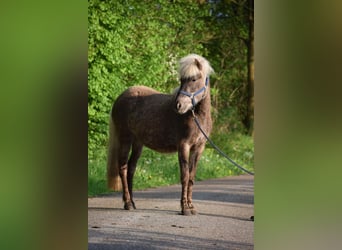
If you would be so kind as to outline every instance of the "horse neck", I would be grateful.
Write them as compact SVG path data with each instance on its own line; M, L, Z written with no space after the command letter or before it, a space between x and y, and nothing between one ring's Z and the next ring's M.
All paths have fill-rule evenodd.
M210 115L211 101L210 92L210 88L209 84L206 91L207 91L205 98L197 105L197 106L195 110L197 114L197 115L204 116Z

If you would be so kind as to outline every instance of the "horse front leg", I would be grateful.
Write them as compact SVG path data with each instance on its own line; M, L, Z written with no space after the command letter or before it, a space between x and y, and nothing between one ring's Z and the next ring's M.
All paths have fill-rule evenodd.
M178 152L178 156L180 168L181 182L182 187L181 202L180 200L181 206L181 214L185 215L189 215L191 214L191 210L188 206L188 199L187 201L188 195L189 174L189 145L185 144L184 144L179 148Z
M189 180L188 185L187 198L188 206L191 212L191 214L195 215L198 213L197 212L192 202L193 185L194 185L195 180L196 172L198 161L199 161L205 147L205 144L201 144L203 145L197 145L191 148L190 154L189 171Z

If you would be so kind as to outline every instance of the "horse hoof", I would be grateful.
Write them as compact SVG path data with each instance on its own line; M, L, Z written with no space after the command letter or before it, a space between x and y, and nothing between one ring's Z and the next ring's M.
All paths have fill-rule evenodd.
M190 204L189 202L188 206L190 210L192 215L197 215L197 211L191 202Z
M190 209L183 209L181 212L181 214L186 216L190 216L192 213Z
M135 204L131 202L127 202L129 203L125 203L124 208L126 210L131 210L136 209L135 206Z
M197 215L197 210L195 209L191 209L191 214L193 215Z

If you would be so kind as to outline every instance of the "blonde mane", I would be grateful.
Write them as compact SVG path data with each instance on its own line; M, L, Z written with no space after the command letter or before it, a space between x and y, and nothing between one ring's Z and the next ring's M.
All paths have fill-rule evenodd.
M209 76L210 74L214 72L214 71L207 60L201 56L200 56L196 54L190 54L190 55L183 57L180 61L179 74L180 78L188 78L202 73L205 77ZM198 64L198 62L200 64L200 68Z

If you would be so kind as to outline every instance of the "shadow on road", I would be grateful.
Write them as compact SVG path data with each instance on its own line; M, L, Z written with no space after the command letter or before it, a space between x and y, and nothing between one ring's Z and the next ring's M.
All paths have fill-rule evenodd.
M184 216L179 212L181 211L169 210L161 209L157 207L153 209L141 209L137 208L136 210L131 211L127 211L122 208L112 208L96 207L92 207L87 209L90 211L94 211L115 212L124 212L128 213L127 216L131 212L140 212L152 214L169 215L177 215ZM244 221L251 221L250 217L244 217L230 216L218 214L214 214L199 212L198 215L212 217L237 220Z
M253 244L235 242L222 240L213 240L194 237L190 237L185 235L179 235L135 229L126 230L126 229L116 228L114 234L111 232L105 232L94 229L89 229L90 233L96 237L107 239L106 243L89 243L88 248L94 250L99 249L103 250L116 249L136 249L140 250L155 249L191 249L195 250L202 249L245 249L243 250L253 249Z
M246 177L242 180L228 179L220 179L201 181L196 182L194 186L193 193L193 200L205 201L228 202L234 203L249 204L254 204L254 179ZM134 191L134 199L180 199L181 193L181 186L179 185L166 186L168 187L151 188L146 190ZM121 192L117 192L110 194L116 198L121 198Z
M254 178L247 176L239 176L196 182L193 191L193 200L200 216L187 216L179 215L180 207L181 185L155 188L134 192L134 199L137 206L137 210L127 211L123 209L122 192L117 192L107 195L88 199L88 250L131 249L145 250L150 249L188 249L192 250L203 249L242 249L246 250L253 249L253 233L254 223L249 219L253 215L254 201Z

